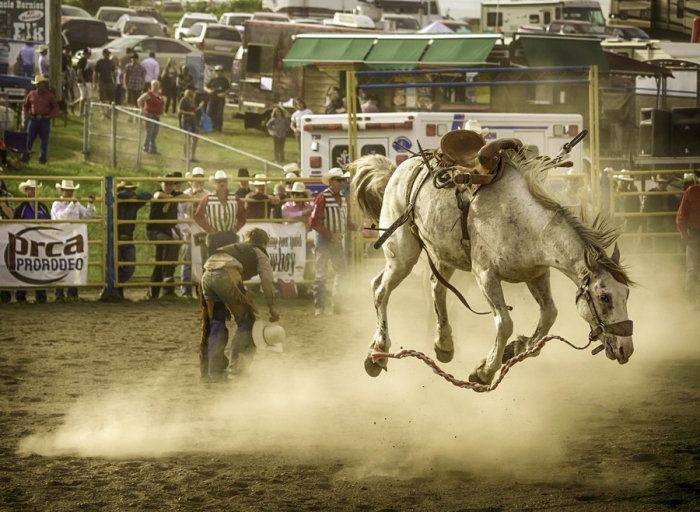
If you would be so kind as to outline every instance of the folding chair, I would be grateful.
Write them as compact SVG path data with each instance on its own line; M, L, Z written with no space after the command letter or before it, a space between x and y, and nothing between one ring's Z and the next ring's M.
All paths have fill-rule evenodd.
M30 157L32 153L28 148L28 133L23 131L15 131L5 130L4 135L4 141L8 155L8 166L17 169L22 169L20 164L17 168L17 164L25 163L29 162Z

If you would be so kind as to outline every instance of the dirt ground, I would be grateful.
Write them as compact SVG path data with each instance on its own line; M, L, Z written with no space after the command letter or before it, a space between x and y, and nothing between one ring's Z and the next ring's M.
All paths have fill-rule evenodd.
M250 377L221 384L201 384L197 375L198 311L194 301L0 305L0 511L182 510L455 511L564 510L626 511L697 510L700 506L700 347L700 315L685 313L669 280L644 281L632 291L629 306L635 325L635 352L627 366L552 342L538 357L516 365L494 393L479 394L451 386L415 358L390 362L389 371L374 379L364 374L363 361L374 330L374 313L366 279L359 279L351 314L315 318L308 298L282 302L281 314L288 336L283 354L258 352ZM432 319L414 276L391 297L390 322L394 350L413 347L432 356ZM453 306L456 359L444 368L464 380L494 339L493 321ZM557 279L555 296L561 314L552 332L581 344L588 329L573 309L574 284ZM534 329L537 307L521 285L506 287L518 334ZM475 307L485 305L465 276L461 287Z

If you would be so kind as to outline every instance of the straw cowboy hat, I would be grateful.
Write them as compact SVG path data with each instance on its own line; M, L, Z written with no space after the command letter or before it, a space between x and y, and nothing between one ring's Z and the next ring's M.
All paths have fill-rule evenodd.
M186 172L185 178L195 177L204 177L204 172L203 168L199 167L194 167L191 172Z
M133 184L133 182L129 181L122 181L116 185L116 189L119 190L125 189L132 190L138 188L138 185Z
M48 78L45 77L41 75L35 75L35 77L31 82L31 84L36 85L40 83L45 83L49 81Z
M483 137L484 136L489 133L490 130L487 128L482 128L481 124L476 120L471 119L466 121L464 128L466 130L474 131Z
M41 183L37 183L35 179L30 179L26 181L21 183L18 187L18 188L21 193L25 193L25 189L28 188L41 188L42 184Z
M670 181L669 179L665 177L660 174L659 174L654 177L654 181L658 183L669 183Z
M295 182L292 187L291 192L294 193L300 193L305 194L307 190L306 185L302 182Z
M74 184L73 180L62 180L61 183L56 183L54 187L58 190L75 190L79 189L80 185L78 184Z
M252 185L257 186L262 186L266 185L266 181L263 181L267 178L265 174L257 174L254 176L254 180L250 182Z
M227 174L222 170L217 170L214 175L209 178L209 181L213 183L214 181L221 180L229 180L231 179L229 175Z
M298 175L300 172L300 170L297 164L298 163L288 163L290 164L285 164L283 167L283 171L286 175L290 173L295 173Z
M299 177L296 173L292 172L289 172L285 174L285 179L290 180L295 179Z
M272 324L261 319L257 319L253 325L252 334L253 340L257 348L277 352L283 352L283 343L286 337L286 333L283 327L276 322Z
M339 168L332 168L326 173L322 177L322 182L327 185L329 185L331 179L336 178L341 178L346 179L350 177L350 172L344 172Z
M626 175L619 174L615 176L616 179L622 181L634 181L632 177L627 175Z

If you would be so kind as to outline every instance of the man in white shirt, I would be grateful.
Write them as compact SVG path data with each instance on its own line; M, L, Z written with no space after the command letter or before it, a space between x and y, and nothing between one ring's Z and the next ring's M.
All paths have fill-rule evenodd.
M51 209L51 218L55 220L74 220L85 219L93 217L95 212L94 202L95 198L93 195L88 196L88 203L87 208L80 203L80 197L75 195L75 191L81 186L78 184L74 184L73 180L62 180L62 182L56 184L56 188L61 192L61 199L54 202ZM67 295L69 299L76 300L78 297L78 288L69 286ZM63 288L55 288L55 299L62 302L65 298Z
M153 80L159 80L160 76L160 67L158 63L155 58L155 52L150 52L149 57L145 59L141 62L141 66L146 70L145 78L144 91L145 92L149 89L150 85Z
M201 167L194 167L191 173L186 172L186 178L191 178L190 186L183 192L191 198L199 200L208 193L203 187L204 171ZM183 222L177 224L184 240L189 242L183 245L182 258L183 261L191 261L192 257L191 242L192 233L199 233L203 231L195 223ZM191 219L193 215L193 203L184 201L178 204L178 219ZM192 282L192 264L183 264L181 268L181 282ZM183 285L181 289L182 297L192 298L192 285Z

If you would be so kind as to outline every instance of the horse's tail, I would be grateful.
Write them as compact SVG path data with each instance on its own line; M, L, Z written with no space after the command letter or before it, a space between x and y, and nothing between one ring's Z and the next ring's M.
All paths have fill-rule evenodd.
M352 189L361 210L372 222L378 223L382 205L382 200L386 186L392 174L396 168L394 164L389 158L379 155L367 155L359 158L350 164L349 169L354 176L352 182Z

